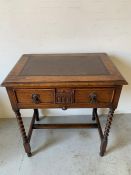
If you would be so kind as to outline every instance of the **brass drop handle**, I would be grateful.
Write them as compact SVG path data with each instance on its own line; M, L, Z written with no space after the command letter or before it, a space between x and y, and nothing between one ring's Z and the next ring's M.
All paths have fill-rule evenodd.
M38 104L40 103L40 95L38 94L32 94L32 99L33 103Z
M67 110L67 107L65 106L61 108L63 109L61 110Z
M91 93L89 96L90 100L90 104L93 104L97 103L97 95L95 93Z

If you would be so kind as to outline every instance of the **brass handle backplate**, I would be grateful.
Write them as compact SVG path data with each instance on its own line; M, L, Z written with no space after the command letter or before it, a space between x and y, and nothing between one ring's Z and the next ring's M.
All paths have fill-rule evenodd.
M91 93L89 96L90 100L90 104L93 104L97 103L97 95L95 93Z
M32 94L32 99L33 103L38 104L40 103L40 95L38 94Z

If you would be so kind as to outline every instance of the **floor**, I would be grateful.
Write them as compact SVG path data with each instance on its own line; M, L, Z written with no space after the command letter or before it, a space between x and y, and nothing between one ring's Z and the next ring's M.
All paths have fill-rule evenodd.
M57 129L53 130L37 130L33 131L31 143L33 156L31 158L27 157L24 152L22 142L17 125L16 120L14 119L0 119L0 175L65 175L131 175L131 115L127 114L125 115L115 115L110 134L109 141L106 154L103 158L99 156L99 151L100 139L98 133L96 129L65 129L61 130ZM67 117L49 117L41 118L41 122L57 122L70 121L84 122L90 120L91 116L74 116L70 117L66 116ZM24 122L27 129L30 119L30 118L24 118ZM107 118L101 115L100 119L103 126Z

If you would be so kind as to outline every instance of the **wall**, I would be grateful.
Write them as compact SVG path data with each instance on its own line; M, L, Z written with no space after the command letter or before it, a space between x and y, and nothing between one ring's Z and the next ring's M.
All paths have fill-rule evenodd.
M129 86L124 87L118 108L116 112L119 113L131 113L131 85L130 87L131 79L130 77L131 73L131 11L130 13L131 5L131 0L109 0L111 1L103 0L24 0L20 1L16 0L0 0L0 83L23 53L39 53L82 52L107 52L111 57L116 66L118 67L129 83ZM10 117L14 116L10 106L6 92L4 88L0 88L0 117ZM78 110L69 110L65 111L59 110L45 110L44 114L53 115L80 114L89 114L91 110L85 109L81 110L77 109ZM32 112L29 110L23 112L25 116L29 116Z

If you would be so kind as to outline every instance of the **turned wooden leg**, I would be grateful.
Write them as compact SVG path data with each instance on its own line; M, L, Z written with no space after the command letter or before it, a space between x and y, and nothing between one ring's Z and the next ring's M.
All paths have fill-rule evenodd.
M92 120L95 120L96 118L97 108L93 108L92 115Z
M25 152L27 153L28 157L31 157L32 153L31 155L31 148L27 137L26 134L24 126L22 119L21 114L19 110L15 111L16 116L19 127L23 141L24 149L25 147Z
M38 109L34 109L34 112L36 120L37 121L41 120L39 118L39 113Z
M111 108L108 115L106 125L105 127L104 136L101 143L100 150L100 156L104 156L104 152L105 153L108 141L108 138L110 130L113 117L114 111L114 110L115 109Z

